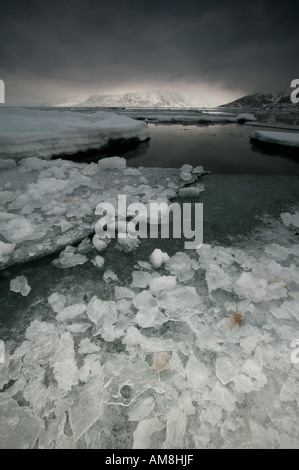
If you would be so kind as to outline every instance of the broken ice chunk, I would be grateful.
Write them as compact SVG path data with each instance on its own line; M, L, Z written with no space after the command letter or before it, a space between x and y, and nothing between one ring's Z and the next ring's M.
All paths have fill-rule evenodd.
M201 192L204 191L204 187L202 186L198 187L194 187L182 188L178 191L178 197L181 198L189 198L198 197Z
M152 417L152 418L144 420L139 422L136 429L133 434L133 445L132 449L146 449L150 448L151 442L151 437L154 432L158 432L164 429L165 424L156 417Z
M297 284L299 284L299 267L298 267L293 264L290 267L290 271L294 282Z
M136 238L138 237L133 237L129 234L127 234L125 238L122 238L118 237L116 246L114 247L120 251L127 253L134 251L138 249L141 243L140 239Z
M169 257L167 253L163 252L159 249L155 249L150 256L150 262L154 268L159 268L165 263L168 261Z
M284 224L289 227L291 225L296 226L294 227L299 227L299 212L296 212L296 213L292 215L289 213L282 213L281 216L282 219Z
M36 442L42 425L41 420L34 416L31 412L28 407L21 407L12 399L7 400L3 397L0 401L0 419L1 423L0 432L0 447L3 449L33 449Z
M2 390L5 384L6 385L9 381L8 368L6 364L3 364L1 361L0 366L0 390Z
M57 313L63 309L65 305L66 301L66 297L56 292L53 293L53 295L52 293L48 299L48 303L49 302L54 312Z
M97 330L94 336L101 335L105 341L112 342L118 337L119 337L124 333L115 328L115 324L117 320L117 314L116 303L113 301L103 301L94 296L89 303L87 309L87 314L90 319L96 324Z
M229 292L232 290L232 280L229 274L216 263L211 262L210 266L206 273L206 279L208 287L208 289L210 293L218 289L223 289Z
M93 245L96 250L100 253L104 251L107 247L107 243L103 240L99 238L97 234L95 234L92 240Z
M152 277L150 273L141 271L133 271L132 274L133 281L132 284L133 287L144 288L146 288L149 284L152 279Z
M0 242L0 262L3 261L4 261L4 256L6 256L10 254L14 250L16 245L13 243L5 243L1 241Z
M193 354L191 354L187 363L186 368L186 373L188 384L194 391L199 391L208 383L209 377L209 373L207 367L201 362L197 360Z
M57 314L56 319L59 321L67 321L72 320L85 313L86 309L86 305L84 304L74 304L64 309Z
M95 256L95 258L91 260L92 264L97 267L100 268L102 268L105 262L105 260L102 256L98 255L99 256Z
M124 170L123 174L127 176L139 176L141 175L141 171L139 169L135 168L128 168Z
M152 308L157 306L157 302L156 300L148 290L143 290L143 291L136 295L132 301L134 306L138 309L147 309Z
M143 420L150 416L153 411L155 407L155 402L153 397L149 397L144 399L140 399L131 404L130 408L129 406L128 413L129 421L138 421L138 422Z
M199 175L200 174L204 173L204 169L203 166L196 166L193 170L192 172L195 174Z
M31 288L28 284L27 279L24 275L21 275L11 280L10 285L10 290L14 292L19 293L23 296L27 296L31 290Z
M156 307L152 307L154 308L150 308L146 309L144 308L138 311L135 317L135 322L142 328L151 328L165 323L168 321L168 317L167 317Z
M91 342L88 338L83 338L85 339L82 339L79 345L79 349L78 350L79 354L89 354L100 351L100 347L92 343Z
M191 180L192 178L191 172L193 168L191 165L186 164L181 167L180 176L180 177L182 180L187 182Z
M237 371L236 372L236 367L234 363L230 358L226 357L218 357L216 361L215 367L216 369L216 375L218 379L221 383L225 385L234 379L235 376Z
M78 370L76 364L75 358L74 343L71 335L69 332L65 332L60 336L55 356L55 360L53 369L54 375L59 387L64 390L71 390L72 386L78 384Z
M285 283L282 281L280 281L269 283L265 279L261 279L256 277L249 272L243 272L239 278L234 286L234 291L241 297L246 298L251 301L255 303L266 301L274 299L278 299L287 296L287 291L285 287Z
M161 276L150 280L149 285L151 292L155 295L162 291L170 291L174 289L175 289L176 285L177 278L174 276Z
M152 270L152 265L149 263L145 261L139 261L141 260L137 261L138 267L139 265L142 269L151 270Z
M180 177L183 181L188 182L192 180L192 176L191 173L187 172L181 172L180 175Z
M88 261L87 257L83 255L75 253L76 249L72 246L67 246L60 254L58 258L52 262L55 267L62 269L64 269L72 267L83 264Z
M135 294L131 289L119 286L115 286L115 298L117 299L130 298L134 298L135 296Z
M190 313L195 312L199 313L202 312L202 299L197 293L195 288L187 286L181 286L169 291L164 291L159 293L158 302L159 306L166 311L170 318L173 319L183 318L185 314L187 317Z
M195 273L192 267L192 262L189 256L185 253L181 252L177 252L175 255L168 259L166 265L166 269L172 274L178 277L179 281L183 282L191 279L194 277Z
M236 391L242 393L249 393L252 391L258 391L265 386L267 382L267 378L262 372L262 367L252 360L250 359L245 362L238 375L234 378L235 386Z
M82 333L86 331L87 329L91 327L91 325L90 323L82 322L80 323L74 323L65 326L66 330L67 330L74 334Z
M69 407L69 418L74 437L76 441L85 434L88 429L100 418L103 412L104 405L103 398L102 381L103 381L101 376L97 376L90 379L83 387L78 389L75 394Z
M126 160L125 158L114 156L116 157L112 157L104 158L98 161L98 166L102 169L108 170L107 169L111 170L115 169L120 170L124 170L126 167Z
M14 243L20 243L24 241L31 240L35 240L39 238L43 235L40 231L35 228L29 220L23 217L12 214L5 214L6 217L0 222L0 232L9 242Z
M265 252L269 254L275 258L281 261L286 260L289 254L289 250L286 248L282 246L281 246L274 243L270 245L266 245Z
M186 392L180 396L177 402L171 407L167 416L166 439L163 445L163 449L185 449L185 439L188 416L193 415L196 411L196 410L192 403L192 399L190 395Z
M225 387L221 386L219 382L217 382L211 391L210 396L210 401L215 404L229 412L232 412L235 408L235 404L236 406L235 400L231 391Z
M76 252L81 254L84 255L92 251L93 247L91 242L89 238L87 237L85 237L77 247L76 250Z
M103 277L104 282L108 283L111 279L111 281L116 281L118 280L118 276L110 269L109 269L104 272Z
M241 113L237 115L237 118L236 118L239 123L250 122L248 121L253 122L257 121L256 117L251 113Z

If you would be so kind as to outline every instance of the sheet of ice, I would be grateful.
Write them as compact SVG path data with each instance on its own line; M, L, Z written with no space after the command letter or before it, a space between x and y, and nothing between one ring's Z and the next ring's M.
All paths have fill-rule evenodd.
M183 187L185 183L179 178L179 169L162 169L157 172L153 167L140 170L149 183L136 186L136 176L122 173L127 161L117 156L98 161L99 163L84 164L63 160L48 161L35 158L25 158L16 166L0 171L0 186L4 186L9 180L12 184L10 191L4 191L0 215L0 267L6 267L15 263L19 263L58 251L69 245L79 244L72 255L73 248L68 248L71 260L66 260L66 268L70 262L70 266L82 261L92 253L92 247L100 253L106 249L108 240L102 240L95 234L92 240L92 246L87 236L94 234L95 226L99 218L95 210L100 202L112 202L117 208L117 198L119 194L126 195L128 204L132 202L142 202L146 204L151 200L170 202L168 197L173 197L173 191L164 187L163 182L166 175L177 188ZM121 251L130 252L138 248L141 240L129 238L117 240L117 246ZM192 175L192 182L197 179Z
M0 159L9 157L17 159L28 156L33 157L50 158L54 155L70 154L91 149L98 149L114 139L134 139L142 141L147 139L149 135L146 124L111 112L98 111L89 113L55 110L43 110L19 108L0 108L0 136L1 146Z
M273 144L277 144L290 147L299 148L299 133L293 133L273 131L253 131L251 134L251 138L259 141L268 143Z

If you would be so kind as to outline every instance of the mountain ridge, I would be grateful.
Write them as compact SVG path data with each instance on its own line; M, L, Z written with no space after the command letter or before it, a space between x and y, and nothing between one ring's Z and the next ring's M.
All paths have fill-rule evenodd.
M135 108L188 108L197 106L194 104L181 94L177 92L171 92L151 91L153 92L137 93L126 93L118 95L92 95L80 106L114 107Z
M287 94L286 92L282 91L277 91L279 92L256 93L244 96L232 102L218 106L218 107L247 109L272 109L276 110L283 109L298 109L298 105L291 102L290 96L291 92Z

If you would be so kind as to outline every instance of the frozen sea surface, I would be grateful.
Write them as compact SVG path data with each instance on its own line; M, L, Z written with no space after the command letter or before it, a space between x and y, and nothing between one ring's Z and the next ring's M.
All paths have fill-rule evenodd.
M269 177L259 195L265 200L265 211L256 219L254 207L257 202L252 176L252 213L248 212L249 223L244 229L236 223L238 212L232 213L231 219L218 219L218 225L207 219L210 231L201 249L185 251L182 245L176 245L170 240L144 240L134 252L119 251L112 242L100 256L89 240L82 242L77 254L87 260L62 269L55 262L62 257L56 255L10 270L2 271L1 294L1 336L6 346L5 364L0 365L1 446L16 448L189 448L297 448L299 440L298 385L299 366L292 359L299 333L298 213L295 208L296 194L295 177L282 177L276 205L272 208L270 195L279 184L279 177ZM203 179L206 189L196 197L220 201L217 191L225 193L225 178L207 176ZM227 179L226 185L235 184L235 195L242 191L238 175ZM10 280L22 276L15 291L10 290ZM25 297L19 290L29 285L31 290ZM90 262L98 256L104 258L104 264ZM220 212L226 206L224 201L213 209ZM227 237L221 223L232 230ZM246 188L250 192L250 177L246 177Z
M284 175L201 175L203 163L196 154L193 170L185 159L182 169L127 168L124 158L114 158L88 164L59 160L51 161L28 157L17 163L12 159L1 159L0 260L2 266L0 282L0 337L5 347L4 363L0 363L0 448L19 448L191 449L198 448L299 448L298 382L299 372L299 248L298 180L294 171ZM115 203L118 194L125 194L130 202L204 202L204 244L196 250L184 250L184 239L129 239L102 240L94 234L97 204L103 201Z

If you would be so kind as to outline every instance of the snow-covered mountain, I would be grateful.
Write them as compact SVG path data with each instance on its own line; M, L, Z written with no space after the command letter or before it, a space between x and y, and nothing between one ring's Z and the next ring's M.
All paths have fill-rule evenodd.
M176 92L171 92L151 91L153 92L139 93L126 93L122 95L92 95L80 106L114 107L135 108L183 108L196 106L182 95Z
M284 92L266 93L256 93L251 95L247 95L236 100L230 103L225 104L220 106L221 107L233 108L252 109L272 109L276 110L283 109L298 109L298 105L292 103L290 97L291 91L288 95Z

